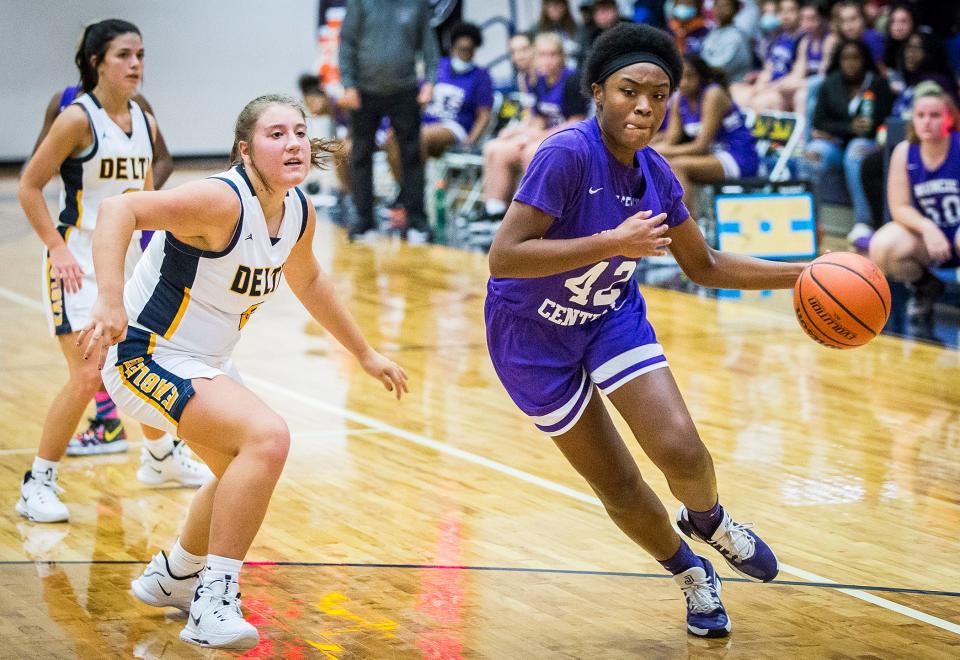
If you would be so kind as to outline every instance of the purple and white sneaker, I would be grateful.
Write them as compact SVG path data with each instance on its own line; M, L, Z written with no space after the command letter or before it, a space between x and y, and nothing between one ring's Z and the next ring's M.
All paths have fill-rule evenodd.
M779 566L777 558L772 550L758 535L751 531L752 523L736 523L725 510L724 516L719 526L710 538L703 537L691 523L685 506L681 506L677 515L677 526L682 533L691 539L708 544L719 552L735 572L751 581L760 582L771 582L779 573Z
M685 596L687 612L687 628L689 633L697 636L712 638L728 636L731 630L731 623L720 599L721 583L711 563L700 556L702 567L694 567L674 576L675 582L679 585Z

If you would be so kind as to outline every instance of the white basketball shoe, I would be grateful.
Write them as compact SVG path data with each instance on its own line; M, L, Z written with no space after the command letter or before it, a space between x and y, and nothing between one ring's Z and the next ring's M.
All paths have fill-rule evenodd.
M162 551L153 557L141 576L131 582L131 589L133 593L140 601L155 607L174 607L185 612L189 612L194 595L199 584L199 573L181 577L172 574L166 554Z
M213 479L214 475L206 465L192 456L187 446L181 441L175 439L173 448L161 457L154 456L145 445L141 450L141 465L137 472L137 479L142 483L153 486L158 486L173 481L189 487L199 487Z
M22 516L34 522L49 523L69 521L69 511L60 499L59 495L64 489L57 484L57 472L53 469L49 469L41 473L34 474L29 470L25 473L21 489L21 495L15 506L15 510Z
M224 578L201 583L197 590L189 610L187 624L180 634L180 640L205 647L236 649L248 649L256 646L259 641L259 635L257 629L243 618L238 582L229 575Z

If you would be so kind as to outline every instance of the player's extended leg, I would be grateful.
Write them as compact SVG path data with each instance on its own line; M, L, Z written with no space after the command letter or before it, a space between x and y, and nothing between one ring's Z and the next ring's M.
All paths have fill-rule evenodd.
M720 599L720 582L708 561L695 555L686 543L673 530L665 507L640 474L638 467L608 415L598 392L595 390L578 422L568 432L552 438L573 467L583 476L602 502L610 517L624 533L649 553L674 575L686 598L688 631L699 636L716 637L728 635L731 626Z
M58 496L62 490L57 483L59 461L63 458L67 445L83 414L89 401L101 385L100 374L95 360L85 361L76 345L77 332L56 336L68 365L69 374L67 382L52 401L45 419L37 454L31 469L25 474L21 489L21 495L16 505L16 511L21 515L35 522L60 522L68 520L69 512Z
M775 578L778 571L778 562L773 552L748 526L733 521L719 503L714 468L711 456L701 440L669 368L660 368L640 375L607 394L627 422L644 451L664 474L672 492L683 504L678 515L678 526L690 538L708 543L720 552L735 571L751 580L767 582Z

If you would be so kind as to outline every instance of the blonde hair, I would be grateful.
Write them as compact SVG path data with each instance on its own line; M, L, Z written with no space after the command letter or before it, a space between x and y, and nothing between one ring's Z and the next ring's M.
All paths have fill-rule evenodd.
M231 153L231 161L234 165L242 163L239 146L240 141L251 143L255 126L260 117L267 108L273 105L280 105L292 108L299 112L306 123L306 112L302 104L296 99L290 96L277 94L270 94L258 97L249 102L240 113L235 124L234 141ZM317 138L309 138L311 154L311 164L319 168L324 168L326 164L326 156L338 153L343 145L337 140L324 140Z
M907 138L910 143L917 143L920 141L913 124L912 111L912 107L922 98L935 98L943 102L947 109L947 113L952 119L951 131L959 130L960 124L960 113L953 99L938 83L929 80L918 83L914 89L914 97L911 104L911 112L910 119L907 125Z
M564 43L562 37L555 32L542 32L537 34L533 42L534 48L536 48L544 44L550 45L562 55L565 55Z

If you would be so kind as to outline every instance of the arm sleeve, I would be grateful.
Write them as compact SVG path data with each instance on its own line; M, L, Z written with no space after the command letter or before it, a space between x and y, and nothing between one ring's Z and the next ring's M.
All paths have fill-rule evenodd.
M556 218L561 218L570 207L582 190L584 164L580 155L574 150L564 147L546 145L538 149L521 181L514 199L534 207Z
M356 60L358 40L362 22L362 14L359 0L348 0L345 14L340 33L338 56L341 80L344 88L351 88L356 87L356 80L357 64Z

